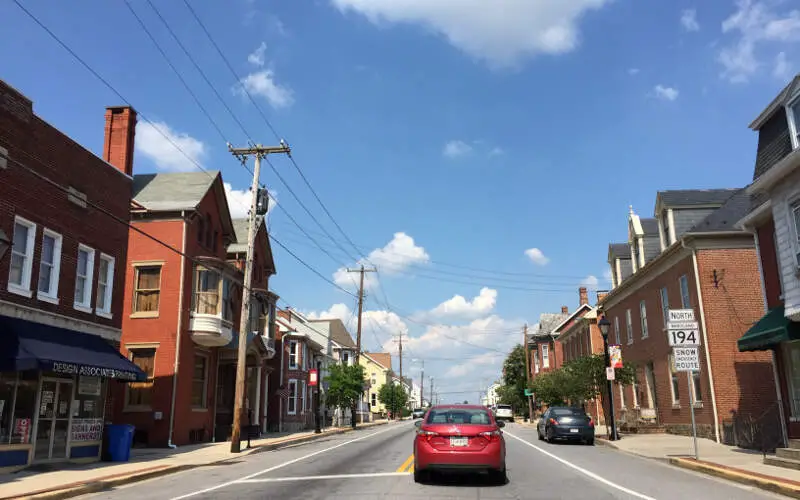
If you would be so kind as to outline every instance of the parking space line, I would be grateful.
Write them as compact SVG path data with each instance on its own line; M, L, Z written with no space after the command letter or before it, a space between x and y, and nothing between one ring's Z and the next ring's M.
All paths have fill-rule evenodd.
M635 491L608 480L590 471L572 463L529 442L504 430L504 435L511 437L549 457L591 478L608 486L643 500L655 500L654 498Z
M397 473L407 472L408 469L410 465L414 465L413 464L414 457L412 453L395 472L399 472Z

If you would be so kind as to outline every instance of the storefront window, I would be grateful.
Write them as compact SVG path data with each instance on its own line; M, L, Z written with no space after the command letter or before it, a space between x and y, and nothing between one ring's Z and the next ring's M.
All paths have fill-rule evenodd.
M104 400L104 380L98 377L79 376L76 397L72 404L72 421L70 433L70 440L73 445L88 441L97 441L102 440Z
M0 374L0 444L25 444L31 442L33 421L33 417L35 409L38 378L37 371L28 372Z
M12 424L13 403L17 378L16 373L7 374L5 373L0 373L0 444L8 444L10 439Z

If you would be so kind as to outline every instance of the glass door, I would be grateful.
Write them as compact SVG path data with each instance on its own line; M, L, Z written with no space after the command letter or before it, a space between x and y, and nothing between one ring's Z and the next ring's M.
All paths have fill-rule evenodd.
M67 458L67 449L69 434L69 426L73 386L72 381L50 380L42 380L34 456L34 461L54 460Z

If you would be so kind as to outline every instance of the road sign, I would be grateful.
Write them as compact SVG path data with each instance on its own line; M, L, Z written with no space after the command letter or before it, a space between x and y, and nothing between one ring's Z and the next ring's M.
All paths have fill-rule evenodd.
M524 394L526 397L533 396L533 390L531 389L526 389L528 388L524 389Z
M695 321L694 309L670 309L668 312L668 322L694 321Z
M693 309L670 309L668 312L668 317L667 329L669 345L674 347L679 346L693 346L700 345L699 325L695 318Z
M673 347L673 357L676 371L690 372L695 371L700 371L700 361L699 350L697 346L692 346L688 347Z
M700 338L698 329L668 329L668 335L669 345L674 347L679 346L696 346L700 345Z
M607 380L611 381L615 380L615 369L612 367L607 367L606 370L606 376Z

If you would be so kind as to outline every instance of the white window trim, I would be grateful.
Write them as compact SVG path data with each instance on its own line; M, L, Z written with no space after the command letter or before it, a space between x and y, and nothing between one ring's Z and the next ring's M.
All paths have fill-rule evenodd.
M691 387L693 400L695 407L702 407L703 403L702 398L698 400L698 396L695 387L694 378L696 374L699 378L702 386L702 377L700 377L700 372L696 371L691 372L687 372L687 374L691 379Z
M662 319L664 324L664 328L668 327L667 326L669 314L669 296L668 291L666 285L659 290L659 296L661 304L662 312Z
M84 312L90 313L92 312L91 303L93 285L94 263L96 253L94 249L83 244L79 244L76 256L79 256L81 250L88 252L87 262L86 279L86 284L84 288L84 298L85 302L74 302L74 309ZM75 286L77 286L77 273L78 265L76 260L75 277L76 275Z
M22 272L22 285L13 284L10 280L10 263L9 266L9 277L7 287L9 292L31 298L33 294L31 287L35 241L37 225L31 221L19 216L15 216L14 221L14 225L19 224L28 227L28 233L26 247L26 260ZM8 250L9 259L11 259L11 255L13 251L13 241L14 237L12 232L12 241L11 246Z
M614 320L615 333L616 341L617 344L621 344L621 335L619 325L619 318L617 315Z
M287 415L297 415L297 400L298 388L297 379L289 379L287 385L288 392L287 403ZM289 400L294 399L294 411L290 410ZM291 388L294 384L294 395L293 397Z
M306 380L301 380L302 390L302 392L300 392L302 399L302 413L305 414L306 412L306 402L307 384Z
M793 260L795 265L795 269L800 269L800 235L797 230L797 218L800 217L800 195L794 195L787 200L787 213L791 230L790 234L792 234L791 245L793 256ZM780 271L779 274L783 274Z
M680 386L680 378L677 372L673 370L673 366L674 360L671 354L668 356L668 360L667 369L670 383L669 384L672 404L673 408L680 407L680 390L677 398L676 399L675 390L675 385L672 378L677 377L678 382L676 383Z
M800 128L800 124L794 122L794 113L792 113L792 107L796 105L800 105L800 93L798 93L787 102L785 109L791 137L791 141L793 149L800 148Z
M539 373L540 369L540 365L539 361L538 350L534 352L534 373Z
M43 292L38 289L38 280L37 283L37 299L42 301L51 303L56 305L59 303L58 290L60 279L60 267L62 254L63 238L61 234L44 227L42 238L42 251L44 248L44 241L45 235L54 239L53 262L51 273L50 289L46 292ZM40 277L41 273L42 259L40 255Z
M115 266L115 258L111 256L101 252L99 260L108 262L108 269L106 286L105 299L106 308L104 309L96 308L96 315L110 319L114 318L111 312L111 306L113 295L113 290ZM98 273L97 293L99 293L100 282ZM98 302L96 298L96 304Z
M690 308L690 293L689 289L688 276L685 274L679 278L679 287L680 291L682 308L686 309ZM684 297L684 282L686 285L685 292L686 290L686 294Z
M299 354L298 349L298 341L294 340L289 340L289 352L288 363L289 369L294 370L298 370L298 362L297 364ZM294 363L292 363L292 354L294 354Z
M199 406L191 405L192 410L200 410L204 411L209 409L208 400L209 370L210 356L203 352L198 352L194 355L205 359L203 380L202 400L202 404ZM192 385L194 382L194 373L192 373Z
M624 387L622 384L618 384L617 383L619 392L620 404L621 408L625 408L626 407L625 394Z
M549 368L549 345L543 343L542 348L542 368Z
M627 344L632 345L634 341L634 336L631 311L632 310L628 309L626 311L626 328Z
M644 339L648 338L649 333L647 325L647 321L646 300L641 300L640 303L640 319L641 327L642 331L641 338Z

